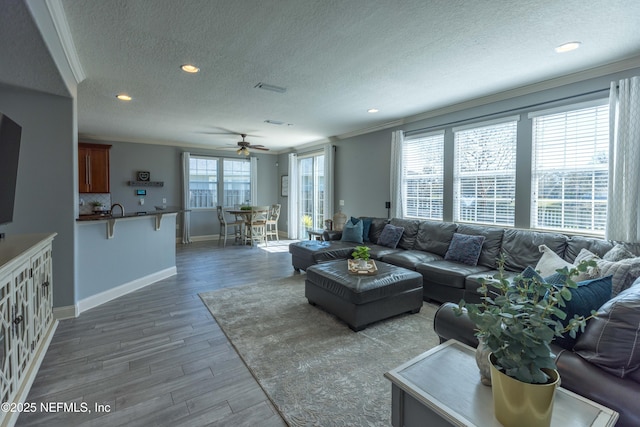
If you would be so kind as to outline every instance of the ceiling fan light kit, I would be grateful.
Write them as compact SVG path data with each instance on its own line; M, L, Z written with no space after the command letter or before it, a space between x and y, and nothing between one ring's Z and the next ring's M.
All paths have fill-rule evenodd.
M254 149L266 151L270 150L261 145L253 145L249 142L245 140L245 139L247 135L245 134L240 134L241 138L242 136L242 141L238 141L237 144L240 148L235 152L239 155L243 154L248 157L250 153L249 149Z

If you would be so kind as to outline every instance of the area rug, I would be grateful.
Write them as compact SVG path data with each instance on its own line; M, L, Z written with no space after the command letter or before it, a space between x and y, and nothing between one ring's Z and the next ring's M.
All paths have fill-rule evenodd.
M433 330L433 317L437 306L425 302L420 313L401 315L372 325L357 334L335 317L309 304L304 296L304 275L295 275L287 278L199 294L201 298L243 360L273 403L290 426L389 426L391 417L391 383L383 377L384 373L437 345L439 340Z

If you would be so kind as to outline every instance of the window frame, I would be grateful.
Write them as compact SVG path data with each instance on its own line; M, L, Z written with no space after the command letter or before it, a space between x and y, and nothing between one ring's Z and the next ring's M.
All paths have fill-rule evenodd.
M453 222L513 227L515 223L516 177L516 167L518 143L518 124L520 116L516 115L480 122L476 122L453 128L454 140ZM478 132L484 129L497 129L500 125L505 127L501 130L511 133L508 147L500 143L496 143L490 148L505 151L503 160L508 164L508 168L484 170L480 167L463 171L463 161L474 152L483 154L484 159L490 158L486 154L486 144L490 135L479 135L475 137L479 140L475 151L471 151L470 144L474 143L474 138L461 139L465 133ZM488 190L492 197L478 197L478 187L483 182L489 183ZM470 188L474 189L475 193L472 197L463 197L461 193ZM469 200L475 208L462 208L463 200ZM464 181L474 184L469 187L465 187ZM499 217L506 218L500 221ZM465 165L472 164L468 161Z
M605 236L608 202L609 156L609 111L608 98L600 99L532 112L528 116L531 120L531 193L530 228L535 230L554 231L569 234L591 235L601 237ZM551 196L550 189L546 190L547 197L540 197L542 183L541 179L554 173L558 175L555 181L560 187L561 198ZM560 202L559 209L549 210L548 215L559 217L560 222L558 226L541 221L540 205ZM547 120L548 133L554 132L556 145L552 146L550 142L538 142L540 130L537 123L543 118ZM543 163L541 151L551 151L555 154L546 159L547 163L561 159L562 165L551 166ZM593 162L606 157L606 162L595 163L595 167L580 167L577 161L585 161L590 155ZM580 183L578 179L591 173L591 182ZM583 124L590 114L595 118L590 123L590 127ZM569 191L574 191L576 197L565 197ZM573 145L575 150L570 154L566 153ZM562 130L564 138L556 137ZM558 124L564 120L564 127L560 128ZM582 227L586 222L590 222L589 227ZM589 210L588 219L583 213ZM590 198L584 196L591 192ZM584 143L589 141L590 147ZM564 153L564 158L559 156Z
M216 209L217 206L221 205L225 207L245 203L247 199L243 200L238 203L230 204L222 203L228 199L227 190L228 179L229 175L225 171L225 162L246 162L248 165L248 172L247 174L249 185L248 191L250 200L251 184L252 186L251 175L251 163L249 159L237 159L229 157L193 154L190 155L189 176L189 209L193 211L210 210ZM192 184L192 172L191 161L196 161L201 160L216 162L215 181L209 181L216 184L212 187L214 196L211 197L211 206L194 206L193 201L194 198ZM213 174L209 174L208 177L213 177ZM206 181L201 181L206 184Z
M444 141L445 129L436 131L412 135L404 139L402 146L402 169L403 213L404 218L435 220L443 221L444 201ZM411 168L421 167L426 168L431 166L435 172L426 172L409 174ZM429 195L424 195L422 187L425 183L429 183ZM422 155L422 159L417 159L418 154ZM434 159L431 165L428 159ZM415 185L410 185L410 182L415 182ZM415 144L417 147L408 147ZM421 215L425 210L427 214ZM408 206L415 205L415 207Z

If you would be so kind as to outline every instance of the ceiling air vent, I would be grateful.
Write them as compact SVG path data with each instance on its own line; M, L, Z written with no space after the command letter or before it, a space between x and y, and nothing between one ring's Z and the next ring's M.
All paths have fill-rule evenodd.
M278 125L279 126L284 124L285 123L281 121L268 119L263 122L274 125Z
M253 87L261 89L275 92L280 93L285 93L287 89L285 88L260 82Z

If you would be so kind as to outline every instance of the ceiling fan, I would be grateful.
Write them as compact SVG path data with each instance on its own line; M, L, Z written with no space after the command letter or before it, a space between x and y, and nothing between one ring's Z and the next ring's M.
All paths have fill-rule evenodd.
M244 154L245 156L249 156L250 152L249 153L249 149L254 149L258 150L269 151L269 149L264 147L263 145L253 145L249 142L245 140L245 139L247 135L245 134L240 134L241 138L242 136L242 141L238 141L237 144L240 148L235 152L239 155Z

